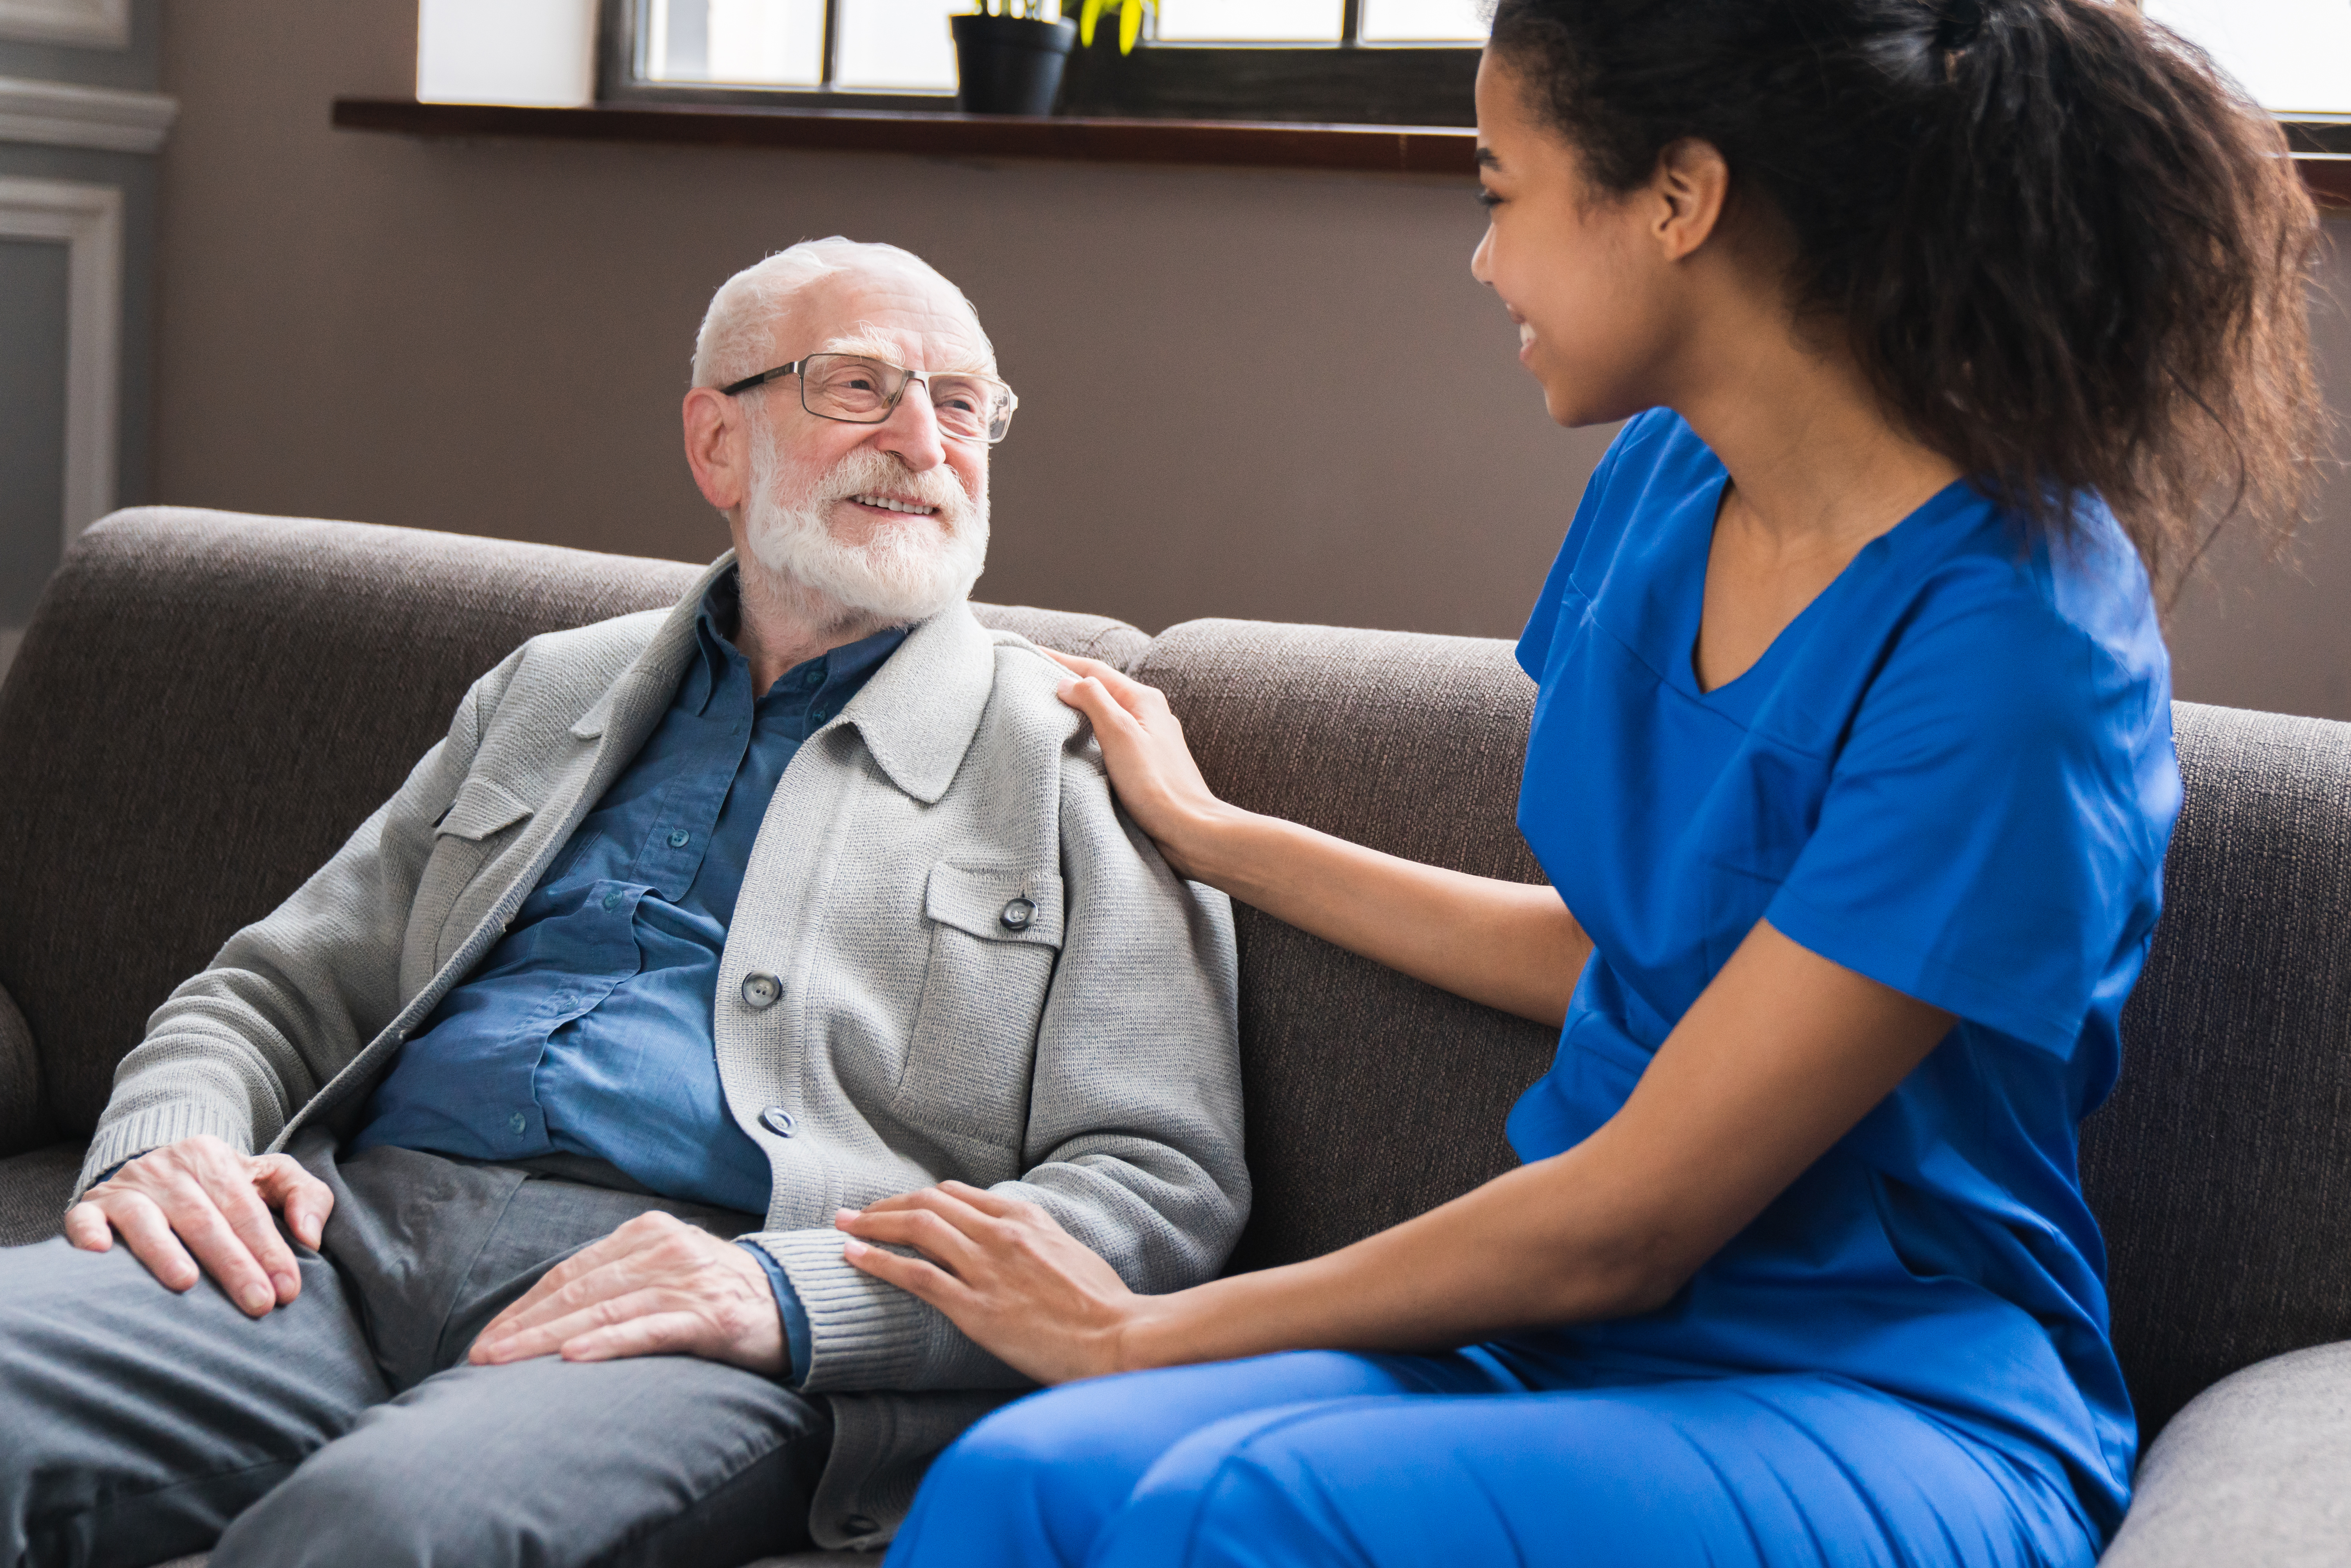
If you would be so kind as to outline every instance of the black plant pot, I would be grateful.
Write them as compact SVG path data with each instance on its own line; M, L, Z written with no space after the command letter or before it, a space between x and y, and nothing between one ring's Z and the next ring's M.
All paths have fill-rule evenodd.
M967 14L950 17L958 64L957 109L965 112L1043 116L1050 113L1077 32L1074 21L1047 22L1010 16Z

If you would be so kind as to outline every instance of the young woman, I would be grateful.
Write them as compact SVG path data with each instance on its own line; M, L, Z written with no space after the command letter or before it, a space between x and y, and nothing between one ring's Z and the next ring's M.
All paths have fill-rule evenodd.
M2075 1125L2116 1079L2119 1015L2147 949L2179 790L2154 590L2195 558L2216 514L2289 520L2314 431L2302 288L2315 224L2273 127L2179 39L2103 0L1501 0L1477 91L1488 230L1472 265L1521 327L1521 357L1563 425L1632 417L1590 485L1518 651L1539 691L1518 820L1552 885L1502 884L1399 861L1216 800L1159 695L1083 661L1065 697L1091 716L1123 801L1177 868L1313 933L1476 1000L1564 1027L1555 1064L1509 1118L1522 1166L1429 1214L1320 1260L1142 1298L1032 1207L961 1186L905 1196L841 1218L851 1254L1054 1389L998 1412L936 1463L896 1544L892 1563L2091 1563L2126 1509L2136 1444L2129 1398L2108 1341L2101 1241L2076 1180Z

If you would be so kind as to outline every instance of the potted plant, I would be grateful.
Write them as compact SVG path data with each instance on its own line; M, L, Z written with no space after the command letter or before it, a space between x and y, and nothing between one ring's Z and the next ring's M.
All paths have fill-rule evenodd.
M1155 16L1158 0L1084 0L1080 23L1081 42L1088 47L1092 47L1097 22L1105 11L1117 12L1119 16L1119 43L1121 55L1130 54L1140 36L1146 10Z
M1067 19L1048 22L1042 18L1043 0L992 0L998 9L989 12L990 0L977 0L976 12L951 16L950 23L957 56L957 109L967 113L1050 115L1069 53L1076 40L1078 26Z

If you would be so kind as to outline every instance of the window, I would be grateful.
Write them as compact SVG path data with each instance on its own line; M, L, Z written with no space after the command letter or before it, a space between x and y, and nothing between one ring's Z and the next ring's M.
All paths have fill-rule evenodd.
M1095 47L1074 51L1065 73L1061 112L1090 116L1462 125L1472 123L1471 85L1484 30L1479 0L1161 0L1144 45L1124 57L1116 48L1114 22L1098 29ZM935 110L952 108L956 71L946 18L972 8L968 0L604 0L600 96L609 100L752 101L813 107ZM1076 0L1045 0L1047 18L1078 11Z
M2145 0L2146 14L2200 45L2264 107L2284 119L2351 114L2351 5L2334 0Z

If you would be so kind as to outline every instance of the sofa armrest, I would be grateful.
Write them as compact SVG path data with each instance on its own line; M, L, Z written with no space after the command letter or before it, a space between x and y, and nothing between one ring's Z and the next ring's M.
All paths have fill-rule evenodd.
M2351 1341L2292 1353L2249 1367L2209 1387L2172 1419L2140 1463L2130 1512L2102 1562L2104 1568L2206 1568L2218 1563L2258 1564L2270 1568L2341 1563L2351 1534Z
M0 987L0 1158L29 1149L41 1142L43 1117L38 1061L30 1029L4 987Z

